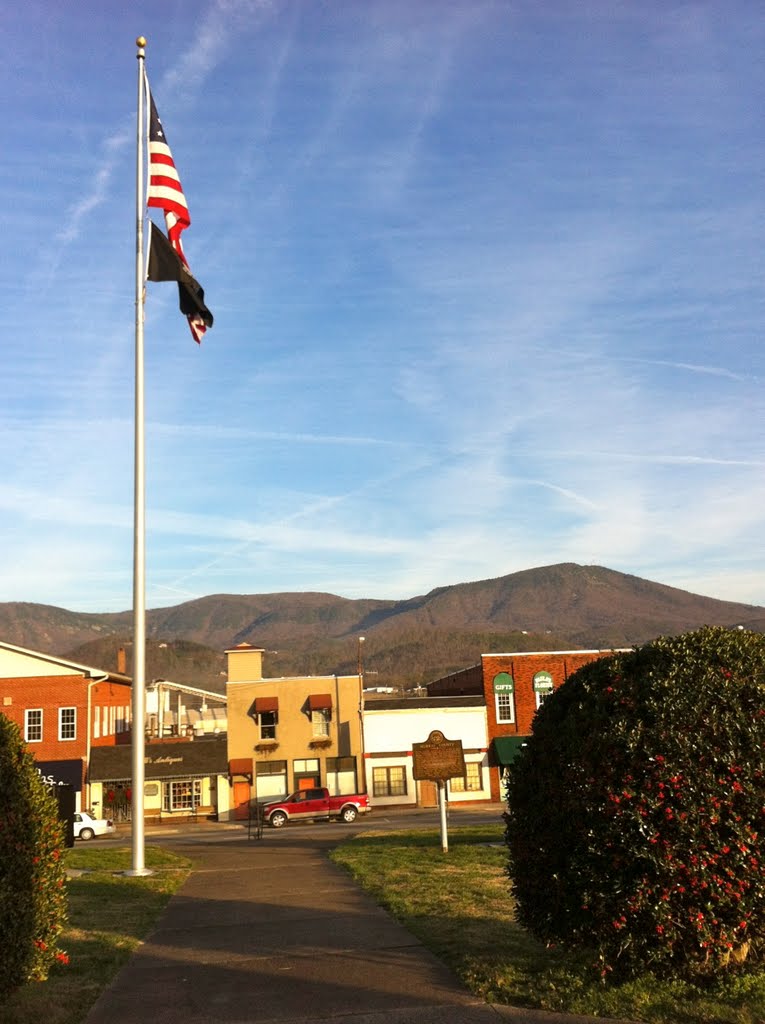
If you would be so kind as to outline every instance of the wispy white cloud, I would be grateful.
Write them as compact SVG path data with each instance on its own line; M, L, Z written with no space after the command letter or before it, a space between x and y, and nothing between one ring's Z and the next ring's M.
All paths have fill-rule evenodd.
M129 144L135 140L135 133L131 135L127 125L105 139L102 145L102 154L101 162L92 173L88 174L88 187L74 205L65 213L62 226L56 234L55 241L60 244L53 250L62 255L60 246L67 246L80 237L83 225L89 218L106 200L113 182L115 168L122 159Z
M148 49L151 78L192 205L189 255L217 318L201 350L190 345L172 284L151 287L147 307L149 594L162 603L210 592L299 589L405 597L437 586L563 560L602 564L680 585L719 586L719 596L752 595L762 526L763 406L763 200L755 185L764 153L759 50L765 31L742 0L723 14L712 5L671 10L590 3L555 8L463 2L448 7L373 0L362 7L194 0L159 24L145 0L109 17L111 34L155 25ZM46 597L66 606L123 607L130 580L133 341L131 87L124 84L124 53L103 46L103 17L46 18L37 4L33 32L16 32L10 47L28 65L12 122L21 124L0 189L7 211L7 323L0 460L0 525L10 553L1 599ZM65 81L38 79L42 53L57 56L70 37L96 56ZM54 153L65 173L34 177Z
M738 382L747 382L758 379L742 373L738 373L724 367L710 366L663 360L631 358L626 358L624 362L648 365L659 366L695 373L724 378Z
M162 90L176 95L180 93L192 95L202 87L210 74L218 67L237 38L250 35L266 15L273 14L276 6L274 0L214 0L203 8L191 40L162 78Z
M188 439L196 437L208 440L255 441L298 444L303 445L354 446L411 447L413 442L393 438L344 435L297 433L282 431L253 430L246 427L229 426L217 423L203 425L180 423L173 424L153 422L149 428L157 434Z

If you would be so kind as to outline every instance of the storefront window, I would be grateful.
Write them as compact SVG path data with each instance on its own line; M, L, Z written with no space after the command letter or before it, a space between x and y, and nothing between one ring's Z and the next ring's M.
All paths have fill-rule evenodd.
M450 790L455 793L459 792L480 791L482 787L481 766L479 762L465 762L466 773L464 777L450 779Z
M374 797L395 796L403 796L407 794L406 770L404 766L392 766L388 767L374 767L373 772L373 793Z
M260 800L284 796L288 793L287 776L287 760L271 761L263 760L255 762L256 776L255 782L256 796Z
M189 780L174 780L163 783L163 811L192 811L201 804L202 786L202 779L191 779Z
M357 793L356 766L356 760L353 756L326 758L326 783L331 795L344 795Z
M294 788L298 790L317 787L321 785L320 764L318 757L317 759L294 759L293 766Z
M102 785L102 796L103 816L119 821L131 821L131 779L122 779L118 780L104 781Z

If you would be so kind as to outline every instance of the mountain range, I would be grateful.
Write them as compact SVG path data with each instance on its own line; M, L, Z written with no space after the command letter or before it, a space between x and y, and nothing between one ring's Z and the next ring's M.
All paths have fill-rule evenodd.
M366 685L411 687L479 662L481 653L535 650L627 647L705 625L741 626L765 632L765 608L705 597L602 567L565 563L517 572L499 578L440 587L422 596L401 600L347 599L327 593L218 594L147 612L147 679L164 678L221 691L225 685L225 650L243 642L264 648L264 673L269 676L355 673L362 654ZM133 613L80 613L30 602L0 602L0 639L16 645L63 656L81 663L116 671L118 648L126 648L129 673Z

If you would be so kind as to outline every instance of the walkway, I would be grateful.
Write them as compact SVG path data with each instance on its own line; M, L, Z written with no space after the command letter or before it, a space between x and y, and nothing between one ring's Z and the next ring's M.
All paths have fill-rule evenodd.
M584 1024L585 1018L490 1006L477 1000L409 933L363 894L348 876L327 859L327 850L337 843L337 825L304 828L267 833L262 841L248 840L245 834L207 830L204 843L177 836L172 848L194 860L195 869L180 892L171 900L156 929L98 1000L85 1024L319 1024L495 1024L506 1020L522 1024Z

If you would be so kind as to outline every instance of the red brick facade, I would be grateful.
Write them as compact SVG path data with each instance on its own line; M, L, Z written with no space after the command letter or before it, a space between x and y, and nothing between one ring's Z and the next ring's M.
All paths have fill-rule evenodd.
M494 654L482 655L483 686L487 711L488 742L490 746L495 737L512 736L528 736L531 732L532 720L551 677L553 690L562 685L571 674L584 665L615 653L611 650L577 651ZM505 699L503 711L505 719L512 713L513 721L498 721L498 700L495 691L495 680L499 675L501 683L509 677L512 681L512 701ZM501 800L500 771L494 771L491 779L492 799ZM535 692L535 678L541 693Z
M79 793L84 789L88 746L111 745L130 740L131 687L128 682L109 680L96 682L82 674L74 673L65 675L34 675L23 677L0 678L0 712L15 722L42 772L53 776L53 780L71 782Z

